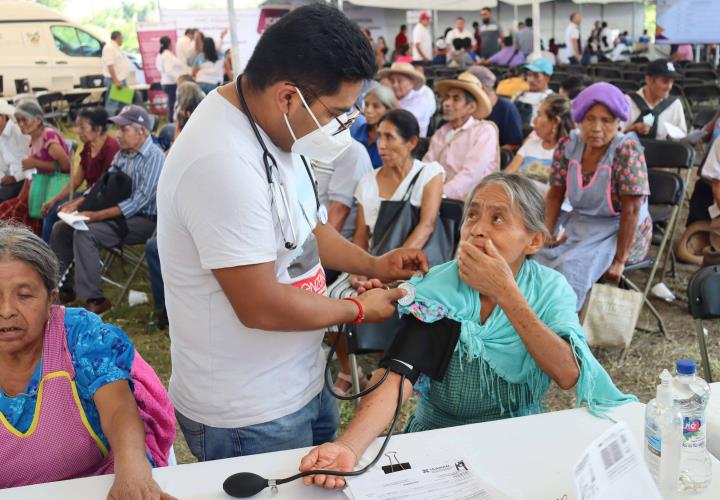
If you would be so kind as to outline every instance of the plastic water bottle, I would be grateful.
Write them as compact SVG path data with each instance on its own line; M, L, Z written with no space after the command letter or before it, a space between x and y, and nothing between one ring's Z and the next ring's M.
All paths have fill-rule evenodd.
M683 417L683 437L681 453L679 490L698 492L704 490L710 483L712 476L712 465L706 447L706 430L705 411L710 395L710 389L706 381L696 375L697 366L693 360L682 359L677 361L676 368L677 373L673 381L674 405Z
M682 417L673 402L672 382L673 378L668 370L663 370L660 376L661 384L657 386L656 398L650 401L646 407L645 424L645 459L649 470L658 487L665 498L671 498L678 488L682 439Z

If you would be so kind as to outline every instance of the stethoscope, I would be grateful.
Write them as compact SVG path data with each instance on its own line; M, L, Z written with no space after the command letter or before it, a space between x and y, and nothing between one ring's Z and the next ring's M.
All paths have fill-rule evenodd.
M258 142L263 151L263 162L272 199L272 205L277 208L275 197L275 182L273 178L273 168L279 175L279 170L276 160L266 147L245 99L241 86L241 81L242 75L239 75L236 80L236 90L244 113L248 119ZM298 242L298 238L285 189L281 182L278 182L278 190L283 207L287 215L290 231L290 240L286 237L282 222L280 218L278 209L278 216L281 234L284 241L284 247L289 250L293 250L297 248ZM317 183L304 156L300 156L311 183L316 203L316 209L317 217L321 224L327 224L327 210L320 203ZM301 211L311 228L313 227L303 208L302 204L300 204Z

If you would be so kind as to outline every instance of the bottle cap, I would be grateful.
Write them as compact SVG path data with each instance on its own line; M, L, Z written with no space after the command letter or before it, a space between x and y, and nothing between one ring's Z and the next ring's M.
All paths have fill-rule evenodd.
M406 290L406 295L398 300L398 304L401 306L408 306L415 301L416 294L416 290L414 285L408 282L404 282L397 287Z
M676 364L676 370L678 374L687 375L691 375L696 374L697 366L695 361L690 359L679 359Z

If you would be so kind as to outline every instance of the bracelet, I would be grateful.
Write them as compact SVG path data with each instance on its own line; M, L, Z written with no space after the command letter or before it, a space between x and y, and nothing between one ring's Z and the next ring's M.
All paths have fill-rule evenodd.
M362 323L365 317L364 309L361 302L357 298L353 297L348 297L341 299L353 302L357 306L358 310L358 314L353 323L358 324Z
M355 459L355 464L359 464L359 459L357 454L353 448L348 444L344 442L337 440L334 443L343 447L344 447L350 451L354 455Z

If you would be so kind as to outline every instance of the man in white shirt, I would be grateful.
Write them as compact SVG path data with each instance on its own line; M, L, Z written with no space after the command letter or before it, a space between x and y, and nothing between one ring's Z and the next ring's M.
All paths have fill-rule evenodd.
M14 120L15 108L4 99L0 99L0 202L16 197L22 188L25 179L23 169L22 161L28 157L29 151L30 137L23 134Z
M458 17L455 22L455 26L452 30L447 33L445 40L448 46L452 46L453 40L457 38L462 39L467 38L474 41L474 34L470 31L465 28L465 21L463 17Z
M187 28L185 32L184 36L179 39L176 44L176 54L179 59L189 66L191 65L196 54L195 43L194 39L197 28Z
M550 79L553 73L553 65L546 59L542 57L537 57L531 63L526 65L522 68L525 74L529 89L518 94L513 97L513 101L518 109L523 125L531 125L538 112L540 105L545 98L553 93L549 86Z
M114 116L119 114L121 108L128 104L111 99L110 94L113 86L120 89L126 86L126 80L130 73L130 69L128 59L120 47L123 42L123 35L118 31L111 32L111 40L107 42L103 48L101 60L103 67L103 72L107 89L105 100L105 106L109 116Z
M399 107L412 113L418 121L421 137L426 137L430 121L436 110L436 104L434 93L425 84L425 77L409 63L396 62L389 68L384 68L377 73L380 78L389 78L392 88L399 103Z
M566 29L565 40L568 59L571 64L580 64L582 60L580 27L581 21L581 13L575 12L570 15L570 22Z
M334 324L382 321L395 313L394 303L405 294L402 290L381 288L376 280L365 284L365 288L379 287L348 301L326 298L326 278L322 266L390 281L409 278L417 269L427 270L427 260L420 250L399 249L375 258L343 238L327 221L327 213L319 205L310 168L302 159L332 162L350 145L349 127L357 114L355 103L364 81L374 78L376 70L374 51L360 29L335 8L319 3L296 8L266 30L257 44L241 78L218 89L202 101L169 152L158 190L158 241L169 321L173 370L169 390L178 420L192 453L201 461L309 446L333 438L339 421L337 403L323 387L323 331Z
M683 107L680 99L676 96L670 94L675 79L682 77L676 71L673 63L666 59L660 59L650 62L646 68L645 85L635 93L627 95L631 108L628 120L623 126L624 132L634 132L643 137L664 140L668 138L675 139L683 139L687 134L687 127Z
M432 36L429 27L432 18L428 12L421 12L419 16L419 21L413 30L412 43L413 52L412 53L413 60L428 63L432 61Z

